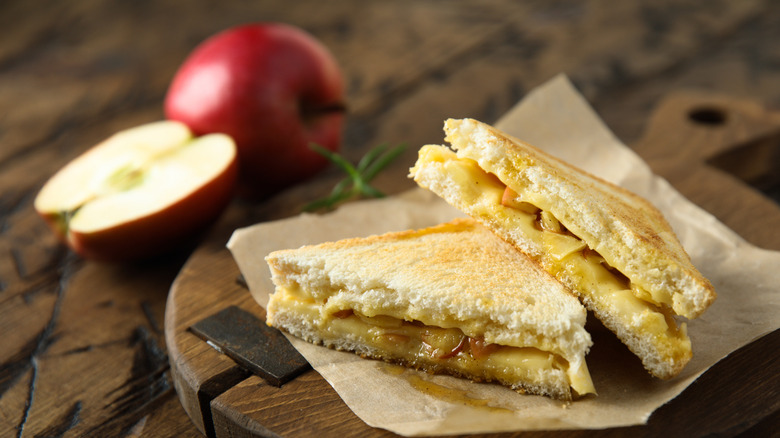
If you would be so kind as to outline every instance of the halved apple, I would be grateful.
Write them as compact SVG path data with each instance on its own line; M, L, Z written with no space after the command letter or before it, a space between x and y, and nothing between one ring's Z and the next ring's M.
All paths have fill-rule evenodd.
M107 260L127 260L151 256L165 251L202 229L216 219L232 197L237 178L237 157L235 144L228 135L212 134L195 138L187 126L176 121L160 121L132 128L115 134L67 164L44 185L35 200L35 209L58 235L77 253L87 258Z

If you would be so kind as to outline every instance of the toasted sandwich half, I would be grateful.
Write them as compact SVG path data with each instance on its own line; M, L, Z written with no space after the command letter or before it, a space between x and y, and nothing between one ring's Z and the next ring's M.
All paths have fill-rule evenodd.
M456 120L445 121L446 140L453 148L431 145L422 147L417 161L410 174L419 185L432 191L477 220L536 261L578 295L586 306L636 354L650 373L661 378L674 377L692 357L691 346L685 322L676 319L695 318L707 309L716 296L710 282L698 272L659 210L635 194L584 172L490 126L472 119Z
M530 259L469 217L429 228L347 240L273 252L266 257L276 287L267 307L267 323L310 342L436 373L444 373L479 381L497 382L522 392L549 396L564 400L595 392L584 358L591 345L590 335L585 331L586 311L573 294Z

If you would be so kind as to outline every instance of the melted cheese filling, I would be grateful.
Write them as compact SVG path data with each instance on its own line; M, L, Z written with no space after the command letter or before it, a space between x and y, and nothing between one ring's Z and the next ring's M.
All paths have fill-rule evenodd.
M459 158L452 152L440 147L426 148L424 161L440 162L451 179L456 182L459 194L468 205L465 211L476 218L482 217L491 222L498 221L510 230L516 230L536 245L530 252L542 266L567 286L581 293L586 302L590 301L619 320L621 325L645 334L665 360L676 361L690 356L691 347L685 323L678 326L666 304L654 302L652 295L610 266L599 254L589 248L586 243L566 230L553 215L522 199L495 176L487 172L472 160Z
M387 360L399 360L410 366L438 370L443 370L479 381L495 381L512 386L519 380L545 386L548 382L562 379L579 395L596 393L585 361L574 366L558 355L532 347L520 347L485 343L481 337L466 336L461 329L437 327L386 315L366 316L349 309L332 309L319 303L306 291L299 287L281 287L272 295L269 310L272 306L275 312L288 312L303 316L324 341L348 340L368 347L378 353L379 358Z

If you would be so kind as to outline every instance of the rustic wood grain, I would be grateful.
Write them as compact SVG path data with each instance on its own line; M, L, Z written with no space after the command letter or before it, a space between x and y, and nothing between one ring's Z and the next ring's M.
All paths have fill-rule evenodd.
M300 1L220 2L169 0L149 2L82 0L77 2L8 0L0 3L0 320L0 436L127 434L182 436L198 434L177 400L166 359L168 352L162 332L165 301L171 283L196 244L144 263L116 266L81 261L58 243L32 211L32 200L44 181L65 163L115 131L161 118L165 90L178 65L197 43L228 26L254 21L283 21L303 27L325 42L342 65L347 79L349 108L344 155L354 160L370 147L381 142L408 143L410 148L395 165L378 178L377 185L390 194L412 187L405 174L418 144L440 141L442 118L467 115L492 122L533 87L562 71L569 75L621 138L634 144L660 97L683 87L735 95L780 109L780 3L769 1L671 1L615 2L604 0L540 2L467 1L331 2ZM327 192L340 175L333 170L260 204L235 202L226 216L235 225L295 215L303 204ZM224 234L214 233L203 240L207 247L220 248Z

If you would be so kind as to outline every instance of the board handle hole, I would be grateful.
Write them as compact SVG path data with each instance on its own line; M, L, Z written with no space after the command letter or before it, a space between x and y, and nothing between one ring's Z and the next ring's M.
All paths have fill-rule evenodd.
M695 123L704 125L715 126L726 124L727 116L726 112L718 108L706 107L692 109L688 114L689 119Z

